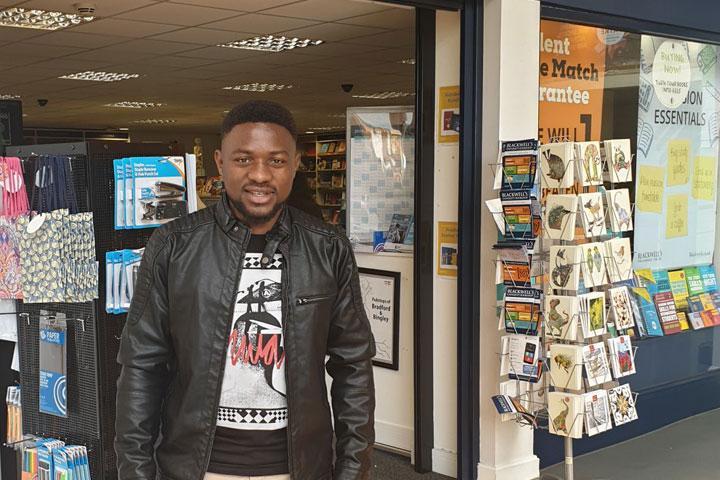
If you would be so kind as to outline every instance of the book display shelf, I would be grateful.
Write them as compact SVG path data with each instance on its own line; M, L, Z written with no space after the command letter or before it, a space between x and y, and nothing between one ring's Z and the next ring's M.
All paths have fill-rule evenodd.
M346 148L345 132L335 135L328 135L320 137L302 137L298 143L301 154L301 162L298 169L298 175L303 175L309 188L313 193L313 198L316 204L320 207L324 221L331 224L344 226L345 218L347 181Z

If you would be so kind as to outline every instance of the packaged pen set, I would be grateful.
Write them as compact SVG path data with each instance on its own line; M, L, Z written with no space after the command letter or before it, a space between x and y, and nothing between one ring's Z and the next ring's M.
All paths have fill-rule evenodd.
M133 296L135 283L143 254L144 248L106 252L106 313L116 314L127 313Z
M91 480L87 448L83 446L70 446L59 440L53 439L39 439L26 441L20 448L22 461L21 480Z

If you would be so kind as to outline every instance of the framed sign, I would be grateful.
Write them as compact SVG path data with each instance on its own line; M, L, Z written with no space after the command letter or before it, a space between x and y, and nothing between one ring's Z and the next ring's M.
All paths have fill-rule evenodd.
M399 316L400 294L400 273L362 268L358 268L363 302L367 316L370 322L376 345L376 355L373 359L373 365L394 370L399 370Z

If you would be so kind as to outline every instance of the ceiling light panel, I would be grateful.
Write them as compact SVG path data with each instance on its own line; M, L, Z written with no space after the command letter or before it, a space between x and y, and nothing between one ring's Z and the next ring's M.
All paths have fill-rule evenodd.
M401 60L398 63L410 65L415 65L416 63L416 59L414 58L409 58Z
M173 124L177 122L177 120L173 119L145 119L141 120L137 120L130 123L141 124L163 125L166 124Z
M249 83L239 85L223 87L223 90L241 91L256 92L266 92L284 90L293 88L293 85L279 84L269 83Z
M21 98L20 95L10 94L0 94L0 100L18 100Z
M142 109L151 108L157 108L165 105L161 103L148 102L126 101L121 101L114 103L104 105L107 107L120 108Z
M0 26L36 29L54 31L78 25L92 21L96 17L53 11L49 11L34 9L29 9L13 7L0 10Z
M268 35L264 35L244 40L230 42L218 45L219 47L240 49L253 50L278 53L284 51L299 48L305 48L322 44L325 41L321 40L303 39L295 37L289 37Z
M312 127L308 130L317 131L334 131L343 130L347 127L343 125L339 125L341 126L330 126L316 127Z
M353 95L352 94L353 98L366 99L391 99L412 96L416 94L409 92L387 91L383 91L385 92L380 92L368 94L361 94Z
M120 73L97 71L99 72L91 71L87 71L64 75L59 77L60 79L77 80L103 82L114 82L131 79L135 79L141 76L137 74Z

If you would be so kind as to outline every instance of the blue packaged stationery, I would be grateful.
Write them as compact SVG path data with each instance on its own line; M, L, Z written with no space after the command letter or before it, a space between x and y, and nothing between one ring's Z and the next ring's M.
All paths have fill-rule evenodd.
M188 213L186 190L184 157L137 157L132 159L133 171L133 208L134 212L133 223L134 228L145 228L156 227Z
M41 315L40 320L39 345L39 412L67 418L67 360L66 337L67 327L65 318L55 318Z
M124 164L122 159L113 160L115 188L115 200L114 204L115 222L115 229L125 229L125 205L124 196L125 198Z

